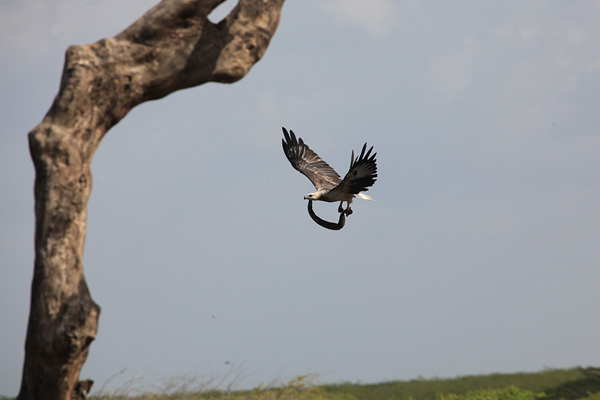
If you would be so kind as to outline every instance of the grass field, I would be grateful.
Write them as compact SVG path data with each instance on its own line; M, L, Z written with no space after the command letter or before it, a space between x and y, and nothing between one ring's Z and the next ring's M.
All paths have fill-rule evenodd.
M575 368L573 369L549 370L533 373L496 374L458 377L453 379L430 379L406 381L398 381L369 385L344 384L324 387L332 393L341 392L349 394L358 400L368 399L423 400L439 400L441 395L453 394L464 395L470 392L494 389L503 389L511 386L537 394L544 393L547 400L573 400L586 397L590 393L600 392L600 370L593 368Z
M532 373L496 374L458 377L451 379L420 379L408 381L396 381L374 384L365 384L345 383L333 385L313 385L310 378L300 377L283 386L242 391L222 391L212 390L200 392L190 392L173 389L162 394L150 393L136 396L116 395L103 395L90 397L99 400L127 399L132 400L575 400L579 399L592 400L600 400L600 368L588 368L555 369Z

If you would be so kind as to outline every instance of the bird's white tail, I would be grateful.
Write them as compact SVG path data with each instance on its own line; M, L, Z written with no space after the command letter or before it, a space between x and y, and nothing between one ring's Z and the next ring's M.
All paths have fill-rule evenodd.
M366 195L362 193L358 193L357 196L358 197L365 200L374 201L374 199L370 196Z

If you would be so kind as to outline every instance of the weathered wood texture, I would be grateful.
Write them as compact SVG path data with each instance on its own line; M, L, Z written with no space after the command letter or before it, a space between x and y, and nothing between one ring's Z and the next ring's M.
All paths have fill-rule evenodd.
M283 0L241 0L225 19L217 24L210 22L206 16L224 0L164 0L115 37L101 40L92 44L68 47L59 93L42 122L29 133L30 152L35 166L35 261L22 381L18 399L68 399L72 396L91 343L96 337L100 307L92 300L84 278L82 263L87 215L87 203L90 195L92 178L90 168L92 157L104 135L135 106L147 100L158 99L180 89L200 85L209 81L229 83L240 80L263 55L278 25Z

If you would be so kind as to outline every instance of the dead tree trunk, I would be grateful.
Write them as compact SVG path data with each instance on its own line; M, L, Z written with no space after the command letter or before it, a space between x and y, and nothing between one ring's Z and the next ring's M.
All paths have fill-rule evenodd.
M90 168L92 157L103 136L135 106L145 101L163 97L179 89L200 85L209 81L231 83L241 79L263 55L278 25L283 0L241 0L226 18L216 25L207 20L208 13L225 0L163 0L119 35L87 45L68 47L59 93L42 122L29 133L30 152L35 166L35 261L22 381L18 399L71 399L90 346L96 335L100 307L92 300L84 278L82 261L87 217L87 204L90 194L92 178Z

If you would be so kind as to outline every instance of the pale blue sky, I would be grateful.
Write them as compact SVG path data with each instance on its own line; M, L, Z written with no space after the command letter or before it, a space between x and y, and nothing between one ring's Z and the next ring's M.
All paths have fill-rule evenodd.
M600 1L444 1L290 0L285 4L279 28L265 56L243 80L232 85L208 84L138 106L107 134L95 156L84 265L92 295L102 308L99 331L81 376L110 389L132 380L137 389L152 388L173 377L196 376L201 380L232 374L241 388L316 372L322 382L360 381L364 382L591 365L599 365L600 238ZM33 263L33 170L25 135L42 119L58 89L65 48L115 35L153 6L154 0L9 1L0 3L0 188L0 395L16 395L20 381ZM367 141L378 151L379 179L370 192L376 202L357 201L343 231L327 231L310 221L303 196L313 190L309 181L291 168L281 149L281 125L290 128L341 174L346 172L351 152ZM336 204L315 204L316 213L329 220L337 219Z

